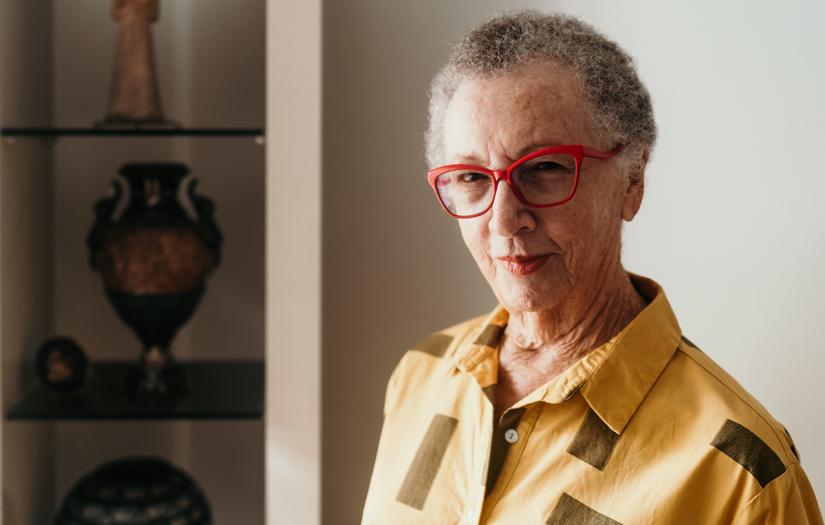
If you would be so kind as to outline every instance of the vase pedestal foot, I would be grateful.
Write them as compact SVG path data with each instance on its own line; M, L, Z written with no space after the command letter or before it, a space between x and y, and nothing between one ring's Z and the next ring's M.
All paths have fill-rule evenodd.
M191 389L191 380L184 367L175 361L171 356L168 351L159 347L145 349L139 362L128 368L124 375L123 381L126 391L139 397L149 396L160 397L172 397L182 395Z

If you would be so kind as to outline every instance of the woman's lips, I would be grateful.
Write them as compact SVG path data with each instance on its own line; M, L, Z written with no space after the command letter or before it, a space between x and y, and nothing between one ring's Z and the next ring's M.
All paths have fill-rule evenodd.
M543 255L525 257L521 256L511 257L498 257L497 259L506 270L512 274L521 276L533 273L539 270L545 263L551 254L545 254Z

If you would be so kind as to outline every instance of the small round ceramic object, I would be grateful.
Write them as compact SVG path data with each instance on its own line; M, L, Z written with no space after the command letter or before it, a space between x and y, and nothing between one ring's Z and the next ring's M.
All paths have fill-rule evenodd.
M70 392L79 389L85 382L87 375L89 362L88 358L76 341L69 337L57 336L46 340L39 348L36 355L36 365L37 375L44 384L56 390L63 392Z

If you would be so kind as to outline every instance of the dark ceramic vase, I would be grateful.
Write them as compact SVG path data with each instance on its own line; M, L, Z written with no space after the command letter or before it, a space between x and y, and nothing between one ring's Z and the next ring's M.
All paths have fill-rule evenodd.
M126 389L141 394L166 395L178 394L188 389L189 381L184 369L170 356L170 343L181 326L189 320L203 296L207 277L219 262L222 237L214 218L214 205L212 201L196 193L197 180L190 180L186 192L197 217L191 219L177 198L182 178L188 174L188 167L178 163L129 163L121 168L120 175L125 178L129 189L129 199L122 214L115 220L114 215L122 193L120 185L113 181L114 194L95 203L95 221L87 238L92 268L101 274L106 292L120 319L134 331L142 342L143 350L140 362L128 372L125 378Z
M208 501L196 483L186 474L163 459L150 457L129 457L105 463L79 481L64 498L55 521L55 525L146 525L150 524L209 525L213 524Z

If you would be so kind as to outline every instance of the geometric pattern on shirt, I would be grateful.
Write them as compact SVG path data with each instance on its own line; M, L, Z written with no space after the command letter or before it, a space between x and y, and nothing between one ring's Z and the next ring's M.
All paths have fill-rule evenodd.
M438 357L442 357L446 351L453 339L453 336L441 333L433 333L422 340L417 342L411 349L419 351Z
M786 468L777 454L762 440L755 434L740 424L727 419L710 444L731 458L754 476L762 487L785 472Z
M455 431L458 423L458 419L440 414L435 414L432 419L404 479L396 498L397 501L419 510L423 509L435 478L446 452L450 439Z
M620 436L611 430L591 408L589 410L568 448L567 452L596 468L603 471L613 451Z
M552 513L546 521L546 525L621 525L620 523L598 512L569 495L563 492L561 498Z

